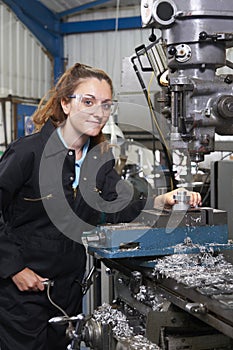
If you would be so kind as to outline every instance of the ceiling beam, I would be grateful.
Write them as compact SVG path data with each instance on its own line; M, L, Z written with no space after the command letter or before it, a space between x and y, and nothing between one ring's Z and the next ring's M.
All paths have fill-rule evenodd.
M114 17L113 19L95 20L88 21L72 22L67 22L61 23L61 30L62 34L73 34L93 32L104 31L112 31L116 29L116 20ZM139 15L138 17L134 17L118 18L118 22L117 27L118 30L135 29L141 28L142 24L141 23L141 18Z

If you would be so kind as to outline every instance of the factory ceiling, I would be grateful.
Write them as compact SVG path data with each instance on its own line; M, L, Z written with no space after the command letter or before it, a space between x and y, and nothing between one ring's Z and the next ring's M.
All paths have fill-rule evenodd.
M134 7L139 5L141 1L137 0L99 0L95 1L83 0L39 0L42 4L55 13L59 14L61 16L70 16L77 13L81 12L90 11L94 11L101 8L116 8L117 6L124 7L132 6Z

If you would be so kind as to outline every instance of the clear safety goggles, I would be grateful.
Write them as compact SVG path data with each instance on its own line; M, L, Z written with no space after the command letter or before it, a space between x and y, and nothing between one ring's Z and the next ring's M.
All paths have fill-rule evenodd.
M70 98L74 98L76 102L76 103L80 105L80 111L82 111L89 114L93 114L97 112L101 111L102 115L106 117L108 117L116 111L118 105L118 101L114 100L110 100L104 101L96 98L92 96L80 94L75 94L67 96Z

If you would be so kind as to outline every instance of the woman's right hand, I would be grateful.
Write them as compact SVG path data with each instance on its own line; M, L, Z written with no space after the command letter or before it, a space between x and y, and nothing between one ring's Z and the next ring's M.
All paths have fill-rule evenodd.
M45 287L44 286L42 282L43 282L49 279L47 278L43 278L35 273L34 271L28 268L24 268L24 269L12 276L12 280L20 291L35 291L33 292L43 291Z

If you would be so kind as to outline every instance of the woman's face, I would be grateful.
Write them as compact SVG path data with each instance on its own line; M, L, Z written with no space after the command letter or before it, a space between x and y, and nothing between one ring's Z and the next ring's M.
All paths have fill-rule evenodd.
M83 80L74 92L69 102L68 103L64 101L61 102L64 113L67 115L66 125L66 129L69 128L69 131L76 135L97 136L106 123L110 115L112 106L112 96L111 89L108 83L104 80L99 80L95 78L88 78Z

